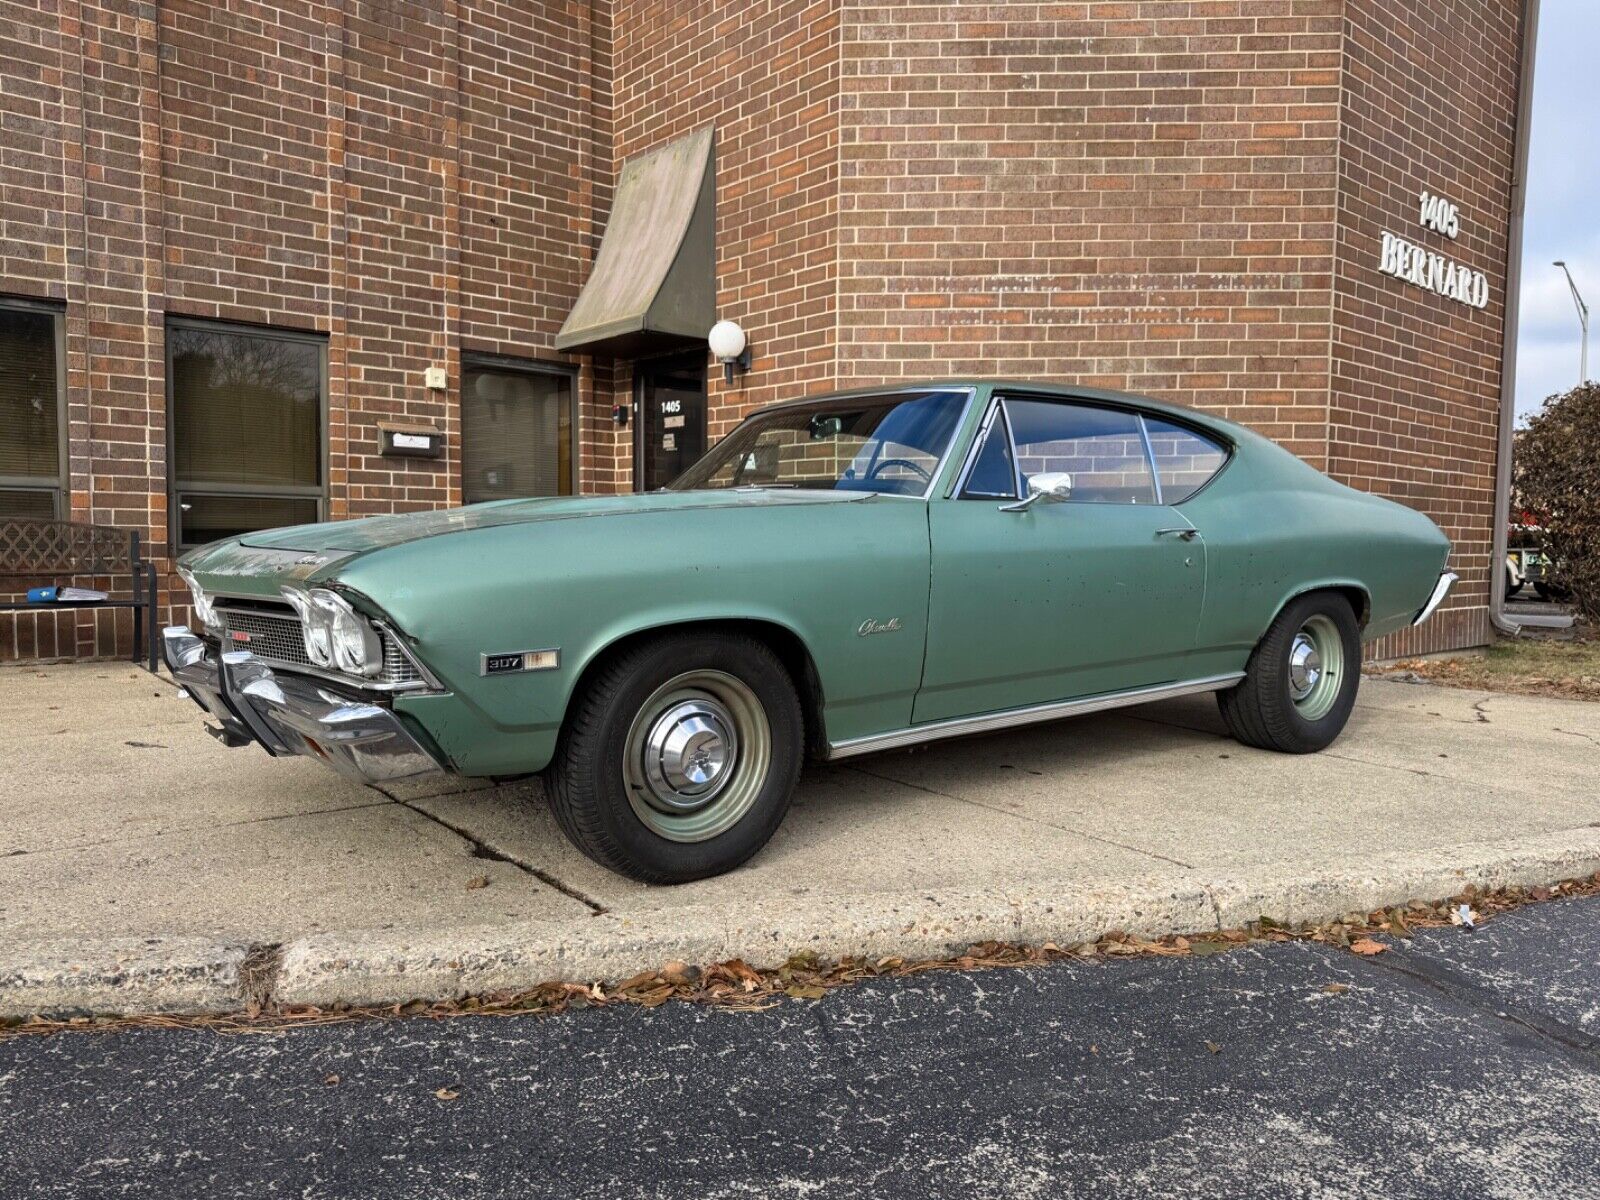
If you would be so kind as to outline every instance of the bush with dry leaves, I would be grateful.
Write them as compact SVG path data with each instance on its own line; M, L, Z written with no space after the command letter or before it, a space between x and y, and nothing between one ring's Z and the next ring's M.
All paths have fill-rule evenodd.
M1574 610L1591 623L1600 623L1600 384L1588 383L1546 401L1518 437L1514 468L1515 487L1523 505L1539 514L1546 545L1555 563L1558 581L1571 589Z

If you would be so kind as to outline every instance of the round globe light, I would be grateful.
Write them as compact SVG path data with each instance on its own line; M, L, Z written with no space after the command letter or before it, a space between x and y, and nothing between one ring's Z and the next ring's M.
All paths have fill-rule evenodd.
M747 343L746 334L737 323L729 320L720 320L709 330L708 341L711 352L715 358L724 363L729 363L738 359L745 350Z

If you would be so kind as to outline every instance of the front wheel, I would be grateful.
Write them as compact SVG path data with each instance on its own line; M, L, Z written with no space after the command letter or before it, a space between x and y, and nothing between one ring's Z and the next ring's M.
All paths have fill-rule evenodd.
M678 883L722 873L742 864L768 841L787 810L804 754L803 718L794 686L780 661L763 642L738 634L709 632L665 635L624 651L602 667L578 697L548 777L552 808L564 832L581 851L605 867L647 883Z
M1327 747L1342 731L1353 707L1360 681L1361 647L1358 625L1349 602L1335 593L1314 593L1293 599L1277 617L1250 657L1244 681L1218 696L1221 713L1232 735L1243 744L1289 753L1310 753Z

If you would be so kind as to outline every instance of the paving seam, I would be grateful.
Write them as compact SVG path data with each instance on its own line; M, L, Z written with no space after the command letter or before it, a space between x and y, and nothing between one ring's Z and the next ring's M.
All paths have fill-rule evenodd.
M608 913L607 907L546 871L510 854L485 840L465 827L444 819L419 807L414 802L392 795L377 785L370 785L393 802L442 827L464 840L471 846L473 857L505 863L540 881L550 888L588 908L593 915Z

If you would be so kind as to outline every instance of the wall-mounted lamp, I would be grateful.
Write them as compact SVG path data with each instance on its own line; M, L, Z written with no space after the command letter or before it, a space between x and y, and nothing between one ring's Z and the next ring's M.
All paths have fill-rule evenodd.
M745 332L736 322L721 319L709 330L708 341L711 353L725 368L725 383L732 384L736 367L741 371L749 371L752 359Z

